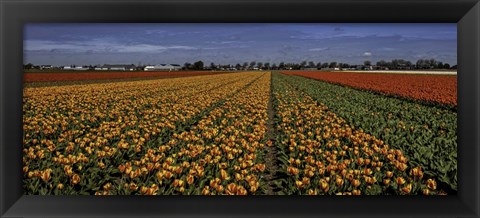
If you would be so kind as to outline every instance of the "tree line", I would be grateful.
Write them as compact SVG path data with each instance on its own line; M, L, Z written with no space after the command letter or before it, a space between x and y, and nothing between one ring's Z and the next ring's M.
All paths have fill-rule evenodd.
M233 64L215 64L213 62L206 66L203 61L197 61L193 63L185 62L182 68L184 70L250 70L254 69L271 70L300 70L308 68L313 69L338 68L349 68L363 69L366 67L371 67L368 69L379 69L402 70L425 69L456 69L458 65L451 66L450 64L441 62L432 58L430 59L418 59L415 63L402 59L394 59L390 61L380 60L373 65L371 61L365 61L360 65L353 65L346 63L338 62L334 61L330 62L325 62L303 61L299 63L289 62L290 63L280 62L279 64L267 62L252 61L248 62ZM39 69L41 66L35 66L29 62L28 64L24 64L24 69ZM94 66L86 66L92 68ZM140 66L138 66L140 70Z
M219 64L211 63L205 66L202 61L198 61L192 64L188 62L184 64L183 69L186 70L202 70L200 69L219 70L235 69L238 70L258 69L267 70L299 70L307 68L319 69L330 68L354 68L375 66L376 68L396 70L431 69L456 69L458 65L451 66L450 64L439 61L433 59L418 59L415 63L402 59L394 59L390 61L380 60L374 64L370 61L365 61L360 65L352 65L347 63L337 62L325 62L303 61L299 63L288 62L290 63L280 62L279 64L267 62L254 61L234 64Z

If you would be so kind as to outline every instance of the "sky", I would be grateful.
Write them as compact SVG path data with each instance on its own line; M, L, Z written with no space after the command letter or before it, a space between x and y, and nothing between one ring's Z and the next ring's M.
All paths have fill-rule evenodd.
M404 59L414 62L421 58L432 58L453 65L457 64L457 23L392 24L290 23L265 24L261 23L229 24L142 24L135 23L127 24L71 24L46 24L36 23L24 25L24 63L31 63L36 65L49 64L60 66L67 65L136 64L161 64L166 63L182 65L186 62L192 63L201 60L207 65L213 62L217 64L233 64L253 61L274 63L310 61L324 63L333 61L351 64L360 64L367 60L374 62L381 60Z

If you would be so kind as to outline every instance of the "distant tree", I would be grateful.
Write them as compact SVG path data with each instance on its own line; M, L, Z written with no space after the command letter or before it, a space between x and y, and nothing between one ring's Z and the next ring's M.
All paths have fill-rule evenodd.
M416 62L416 68L419 69L424 69L424 68L426 64L424 60L425 59L418 59Z
M297 63L292 63L292 67L294 70L298 70L302 68L302 65Z
M198 61L193 64L193 68L196 70L203 70L204 66L204 63L202 61Z
M247 68L248 64L248 62L244 62L242 67L245 69Z
M377 62L376 61L376 66L385 67L387 66L387 62L385 60L381 60Z
M450 65L447 63L446 62L443 66L443 69L450 69Z
M287 69L293 68L295 66L291 63L285 63L285 64L284 68Z
M321 68L328 68L329 67L329 63L323 63L321 66Z
M337 62L331 62L329 65L330 69L331 68L337 67Z
M315 67L315 63L313 61L309 61L308 64L309 69L310 68L314 68Z
M270 64L271 63L268 62L264 63L264 68L268 70L269 68L270 70Z
M216 69L216 65L212 62L210 64L210 68L211 70L215 70Z
M249 68L254 68L255 64L256 66L256 61L251 61L249 65Z
M399 67L400 66L401 66L400 60L394 59L390 62L393 64L391 64L394 69L398 69Z
M263 63L262 62L258 62L257 65L257 66L260 70L263 66Z
M184 68L186 70L188 70L192 68L192 64L188 62L184 63L183 69Z
M318 69L322 67L322 63L320 62L319 61L316 65L316 66Z
M454 65L449 68L451 69L457 69L457 65Z
M285 69L285 63L284 62L280 62L278 68L281 69Z
M431 58L433 59L421 59L417 60L416 64L416 68L421 69L430 69L438 67L438 63L435 59Z
M299 64L301 65L298 67L303 68L307 65L307 62L306 61L303 61Z
M237 70L241 69L242 66L238 63L235 65L235 67Z
M24 65L24 69L32 69L33 68L33 64L31 63L27 63L29 64Z
M430 66L430 68L434 68L437 67L438 63L435 59L433 59L433 58L429 60Z
M364 66L371 66L371 61L366 60L366 61L363 62Z
M278 68L276 64L275 63L272 65L272 69L276 70Z
M413 66L412 62L408 61L406 61L405 64L405 66L409 67L413 67Z
M437 69L443 69L444 67L444 66L443 62L438 62L436 66Z
M403 59L394 59L390 62L386 62L386 66L392 69L409 69L414 65L411 62Z

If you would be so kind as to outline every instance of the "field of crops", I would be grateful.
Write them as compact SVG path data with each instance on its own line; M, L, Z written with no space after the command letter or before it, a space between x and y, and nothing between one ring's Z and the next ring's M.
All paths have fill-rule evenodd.
M105 72L98 71L76 72L72 71L68 72L62 71L64 72L46 72L24 73L24 83L41 82L71 81L88 80L97 80L120 79L143 78L163 78L180 77L184 77L198 75L208 75L222 73L226 73L224 72L198 71L181 71L167 72L163 71L157 72Z
M456 170L456 112L443 108L364 91L298 76L258 71L188 77L56 86L24 88L23 108L24 132L23 164L25 194L56 195L246 195L286 195L352 195L455 194L457 189Z
M386 94L404 97L416 100L455 106L457 105L457 80L456 76L426 75L402 74L384 74L362 73L340 72L324 72L300 71L288 72L284 72L293 75L297 75L329 82L343 85L361 89L379 92Z

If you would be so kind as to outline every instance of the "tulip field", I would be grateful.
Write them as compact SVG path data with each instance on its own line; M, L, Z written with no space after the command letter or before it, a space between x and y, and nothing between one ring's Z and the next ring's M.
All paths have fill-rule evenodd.
M31 82L45 82L68 81L91 80L120 79L145 78L155 78L182 77L200 75L205 75L216 74L217 72L197 71L185 71L163 72L102 72L88 71L86 72L76 72L50 73L48 72L24 73L24 81L28 83ZM226 73L224 72L218 72L219 73Z
M83 77L76 82L72 78L67 85L29 86L23 89L23 185L25 194L32 195L434 195L457 194L457 115L449 92L435 94L434 104L423 97L417 101L407 96L399 96L332 81L318 76L311 77L288 72L251 71L247 72L204 74L174 78L157 78L85 83L89 76ZM430 93L440 86L422 87L421 93ZM444 96L447 101L436 101Z

